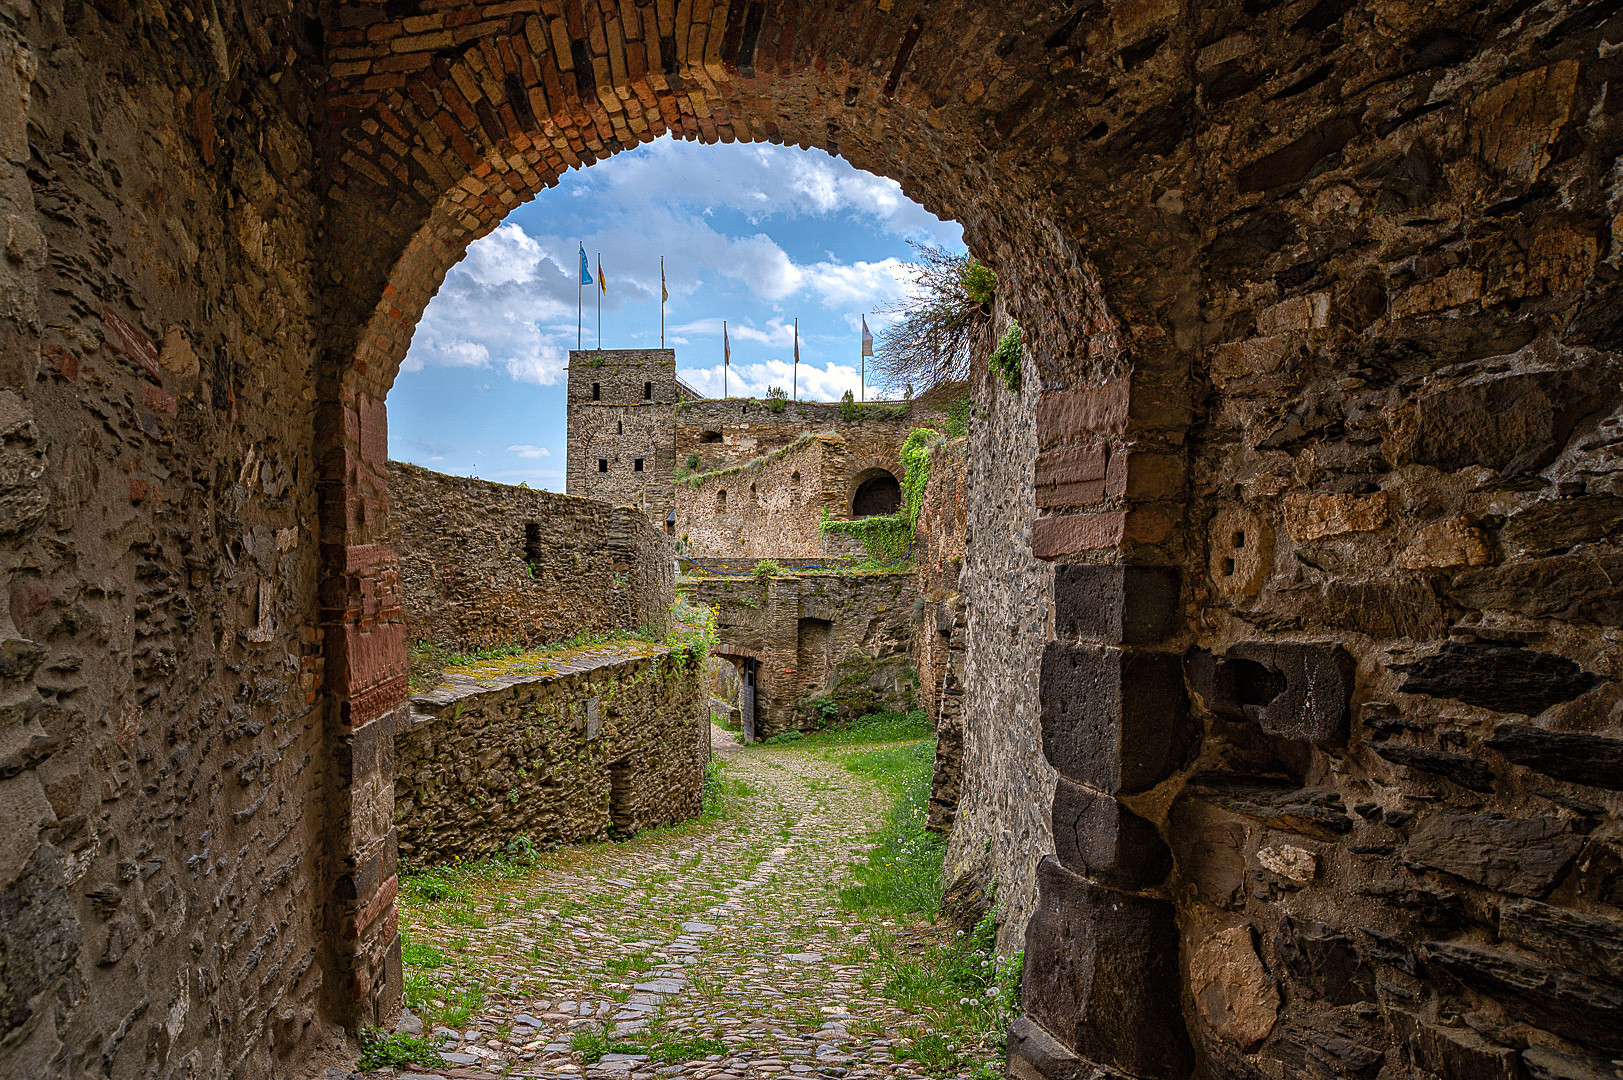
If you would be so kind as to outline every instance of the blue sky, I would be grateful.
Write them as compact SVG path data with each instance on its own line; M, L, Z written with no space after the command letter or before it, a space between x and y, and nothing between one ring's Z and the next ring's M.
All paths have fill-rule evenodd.
M495 232L473 245L428 306L388 400L391 457L450 473L563 490L567 351L576 347L577 245L584 243L595 274L599 251L609 288L601 309L604 349L659 346L659 259L663 253L670 299L666 307L666 346L675 348L679 375L701 392L721 396L722 321L727 320L733 361L727 377L728 393L762 395L771 385L790 390L793 319L800 318L800 397L830 401L857 387L862 313L876 333L888 318L874 313L907 293L911 239L962 249L960 226L940 221L904 196L896 182L859 171L821 151L760 144L702 145L665 138L564 177L559 185L513 211ZM585 289L585 348L597 347L595 287ZM868 397L886 395L869 374Z

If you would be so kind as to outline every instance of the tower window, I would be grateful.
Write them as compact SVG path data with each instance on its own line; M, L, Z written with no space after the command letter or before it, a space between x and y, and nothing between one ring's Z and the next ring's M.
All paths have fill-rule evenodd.
M645 382L644 387L644 400L651 400L652 396L652 383L651 382Z
M598 473L608 473L608 458L598 458Z
M617 421L617 434L623 434L623 421Z
M594 382L592 385L592 400L601 400L601 387L600 383Z
M634 472L640 472L644 471L644 457L636 457L634 460Z
M527 562L536 563L542 561L544 553L540 523L531 522L525 524L525 558Z

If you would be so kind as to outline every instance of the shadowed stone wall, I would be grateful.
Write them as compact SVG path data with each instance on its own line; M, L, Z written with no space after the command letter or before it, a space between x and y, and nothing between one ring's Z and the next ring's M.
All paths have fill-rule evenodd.
M857 575L785 575L766 578L697 576L687 579L682 586L691 602L711 606L717 611L718 654L735 659L752 658L759 662L756 705L756 735L762 739L792 729L811 730L828 723L805 699L829 696L839 704L838 719L843 722L873 711L911 708L918 695L909 655L917 585L911 572Z
M412 722L395 733L395 818L403 857L420 864L501 854L520 836L537 847L608 839L687 819L701 812L704 771L708 756L708 695L701 660L650 647L647 655L557 656L537 674L448 675L442 686L412 696Z
M669 540L638 510L549 492L436 473L409 464L390 462L391 540L397 554L400 589L409 640L470 652L499 645L530 646L567 639L583 632L623 630L662 636L668 631L669 610L674 597L674 561Z
M804 435L776 451L724 471L706 473L676 483L676 535L683 543L684 553L702 561L709 555L727 558L769 558L782 561L839 554L849 546L841 535L822 536L819 527L823 515L849 517L847 504L848 448L841 436L825 433Z

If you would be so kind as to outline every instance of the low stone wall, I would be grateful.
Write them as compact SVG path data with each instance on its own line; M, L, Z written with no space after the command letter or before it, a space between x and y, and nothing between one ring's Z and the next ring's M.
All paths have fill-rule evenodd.
M913 564L916 569L922 603L918 606L912 647L914 664L919 676L921 700L936 730L937 750L927 827L941 833L953 827L962 784L964 667L969 606L960 591L959 576L965 552L968 497L966 438L938 442L931 450L931 471L920 505L913 546Z
M808 699L827 696L837 700L841 721L875 710L912 708L918 693L909 652L917 581L910 572L870 575L787 575L771 578L699 577L683 585L691 601L717 609L718 653L740 664L752 659L757 662L756 735L763 738L792 729L810 730L825 722L819 714L801 707Z
M510 644L529 646L571 637L581 631L630 630L666 634L675 579L670 541L640 512L582 498L436 473L413 465L390 462L391 533L410 642L428 641L461 651Z
M551 673L476 678L450 674L442 688L412 697L412 721L395 736L395 820L403 860L421 864L500 853L521 836L537 847L605 839L683 820L701 812L705 762L708 755L707 690L703 661L659 647L630 645L569 662L555 661Z
M682 402L675 407L676 455L679 463L698 453L703 469L731 468L788 445L807 433L832 433L846 442L863 468L897 462L901 446L913 428L923 426L942 428L944 415L920 404L903 402L867 403L860 420L845 420L838 403L789 402L782 412L773 412L758 400L733 398Z

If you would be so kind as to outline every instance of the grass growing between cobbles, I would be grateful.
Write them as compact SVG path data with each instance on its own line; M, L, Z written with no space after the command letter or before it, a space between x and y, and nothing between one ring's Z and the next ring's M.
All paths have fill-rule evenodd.
M552 914L548 922L526 928L534 940L525 953L538 960L558 938L570 932L573 921L589 907L568 896L552 894L542 886L550 874L565 865L579 872L606 856L611 858L641 848L658 848L726 821L754 791L745 781L727 776L722 760L713 758L707 767L701 815L686 822L646 831L628 840L600 842L541 852L526 840L515 844L509 857L474 860L430 867L403 868L397 902L401 913L404 1004L421 1018L427 1031L437 1026L460 1030L485 1004L493 990L510 991L514 986L494 986L483 976L484 956L496 944L447 930L483 931L512 914L546 910ZM634 954L634 958L612 959L604 966L607 977L631 977L648 966L645 956ZM669 931L683 914L675 911L664 920L671 926L645 927L646 932ZM515 896L527 897L515 909Z
M852 883L839 891L840 907L869 922L869 943L847 947L844 958L867 968L862 982L921 1019L894 1030L897 1056L913 1061L934 1076L968 1073L987 1078L1003 1075L1007 1027L1017 1013L1022 956L999 957L995 950L996 922L991 912L968 934L936 925L943 888L944 839L925 829L935 749L923 711L903 714L879 714L844 729L817 733L786 744L793 749L824 749L824 757L841 761L847 770L871 779L895 799L888 816L871 837L873 849L852 868ZM847 748L872 743L886 744L855 752Z

